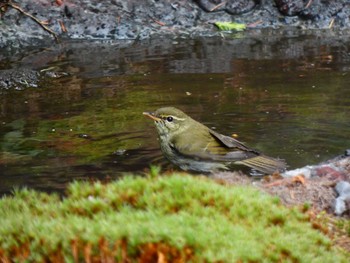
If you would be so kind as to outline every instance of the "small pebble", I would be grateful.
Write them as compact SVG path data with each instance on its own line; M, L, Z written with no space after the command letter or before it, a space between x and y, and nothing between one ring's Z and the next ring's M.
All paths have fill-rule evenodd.
M116 155L120 156L125 154L126 150L124 149L121 149L117 150L113 153Z
M78 137L81 138L87 139L91 139L91 136L87 134L79 134Z

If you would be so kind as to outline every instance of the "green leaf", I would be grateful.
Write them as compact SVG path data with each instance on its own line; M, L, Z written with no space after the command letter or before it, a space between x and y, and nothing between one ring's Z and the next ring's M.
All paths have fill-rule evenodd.
M246 24L241 23L229 22L216 22L214 23L220 30L225 31L243 31L247 28Z

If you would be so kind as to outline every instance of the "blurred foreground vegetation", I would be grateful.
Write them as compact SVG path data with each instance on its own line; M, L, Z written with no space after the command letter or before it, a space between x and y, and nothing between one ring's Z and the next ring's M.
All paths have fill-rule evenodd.
M203 177L194 177L183 174L157 176L157 170L153 169L147 178L127 176L118 181L105 184L101 183L75 182L70 185L64 198L54 195L24 189L15 191L13 196L4 197L0 201L0 257L2 261L57 262L137 262L260 262L348 262L348 256L333 245L330 239L317 230L313 228L308 215L295 208L289 209L281 205L279 200L250 187L244 186L225 186Z

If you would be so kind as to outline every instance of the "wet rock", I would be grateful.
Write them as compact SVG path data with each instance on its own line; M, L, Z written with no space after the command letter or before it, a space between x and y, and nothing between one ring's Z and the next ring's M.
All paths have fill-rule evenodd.
M350 150L346 150L345 153L325 162L321 163L317 165L308 165L304 167L292 170L287 171L282 174L283 177L292 177L296 176L301 175L307 178L317 177L326 178L330 180L335 181L343 180L349 178L350 180L350 158L348 154Z
M228 2L225 9L227 12L234 15L247 13L248 12L254 9L257 4L257 2L252 0L246 0L238 1L232 0L234 1L228 1Z
M180 0L175 1L127 0L100 1L96 0L81 0L78 5L75 1L50 1L46 0L38 1L23 0L16 3L23 11L34 16L40 21L46 21L45 25L61 39L142 39L154 36L176 36L211 35L220 34L212 23L216 21L235 21L261 28L291 26L305 28L326 28L330 27L343 29L348 28L350 17L350 5L347 0L334 1L330 0L277 0L273 1L251 0L194 0L190 1ZM52 34L45 30L36 22L27 15L8 6L2 13L0 39L0 48L15 50L24 46L33 46L41 44L52 45L55 40Z
M334 211L336 215L341 215L345 212L349 210L350 208L349 203L350 205L350 183L345 181L341 181L339 182L338 182L335 188L335 189L339 196L336 198L335 203Z
M16 70L1 70L0 73L0 89L8 89L12 88L17 89L22 89L28 87L37 87L38 85L39 78L40 74L36 71L28 69L18 69Z
M276 5L279 11L283 14L289 16L293 16L297 15L303 10L305 6L308 1L298 0L275 0Z
M221 0L197 0L198 5L204 10L208 12L215 12L225 10L225 6L227 1Z
M221 0L197 0L198 5L204 10L208 12L216 12L220 11L225 10L225 6L227 1Z
M336 14L335 18L337 23L342 27L347 27L350 23L350 3L346 3L342 9Z
M216 12L225 10L226 12L234 15L241 14L251 11L257 4L259 2L256 0L231 0L227 1L223 0L197 0L198 5L204 10L208 12Z
M42 70L42 71L25 68L17 68L15 69L0 70L0 93L2 89L5 90L11 89L22 90L26 88L36 88L40 86L41 81L56 78L62 77L68 74L64 72L57 72L49 70Z
M349 19L349 2L346 0L335 1L329 0L290 0L275 0L276 5L279 11L283 14L287 16L299 16L300 19L304 19L314 21L314 23L323 28L328 27L333 27L335 21L339 22L343 24L343 21Z
M325 21L329 23L329 19L336 18L337 14L343 10L346 9L346 0L342 0L338 1L310 1L310 4L307 4L305 7L299 14L302 18L311 19L321 21L319 22Z

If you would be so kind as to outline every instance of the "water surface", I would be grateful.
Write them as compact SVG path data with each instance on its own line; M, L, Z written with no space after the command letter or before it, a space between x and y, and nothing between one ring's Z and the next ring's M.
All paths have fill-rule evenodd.
M343 153L345 149L350 148L350 67L349 42L339 37L322 37L312 34L274 34L269 31L253 35L236 35L227 38L165 39L131 43L127 42L100 43L92 42L75 42L63 43L58 46L35 48L17 53L11 57L4 56L0 64L0 71L11 68L50 69L69 74L55 79L44 79L36 89L32 87L0 91L0 194L9 193L13 188L25 186L46 191L63 191L68 183L77 179L114 179L127 172L143 173L151 164L161 164L165 170L174 168L166 162L160 153L156 133L152 123L142 115L142 111L151 111L163 106L176 106L203 123L224 134L238 134L239 140L269 155L285 159L291 168L318 163Z

